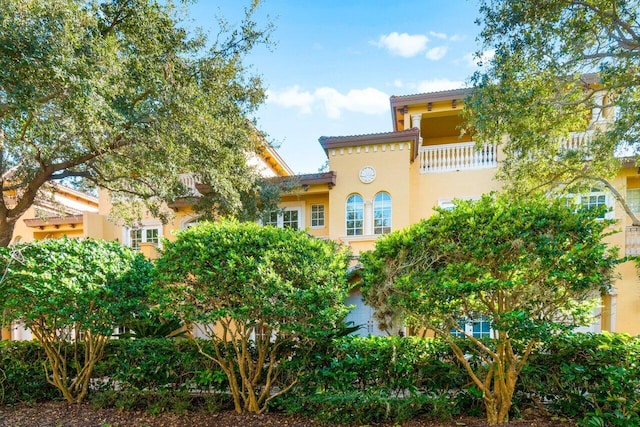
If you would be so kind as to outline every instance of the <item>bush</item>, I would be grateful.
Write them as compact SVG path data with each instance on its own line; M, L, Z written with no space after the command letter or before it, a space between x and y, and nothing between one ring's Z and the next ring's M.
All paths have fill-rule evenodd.
M293 391L274 401L270 408L301 414L330 423L369 423L385 421L399 422L421 414L445 420L459 414L483 416L482 396L478 389L466 383L463 368L456 363L445 344L436 339L385 337L348 337L325 341L304 357L293 358L287 366L289 378L298 377L298 385ZM559 416L579 419L582 426L615 426L640 425L640 338L605 333L565 335L542 344L533 354L518 383L515 412L527 405L546 407ZM199 354L195 341L180 339L109 340L103 359L96 368L96 386L89 396L93 405L144 410L154 413L167 411L178 412L195 409L213 412L233 406L226 391L226 376L214 363ZM0 403L36 402L59 399L61 394L46 381L43 363L46 357L38 342L0 341Z
M640 425L640 337L633 338L624 334L605 333L598 334L573 334L557 337L543 345L532 357L520 385L522 394L535 397L548 405L551 410L561 415L577 418L581 418L581 425L621 425Z
M413 337L364 337L349 336L332 341L329 345L324 345L299 362L306 368L299 382L298 391L313 394L318 391L327 392L347 392L358 391L397 397L421 393L433 393L437 394L463 384L464 379L446 344L438 340Z
M366 337L349 336L321 343L307 357L292 362L291 369L300 372L298 386L291 394L278 402L279 407L290 413L298 413L327 422L344 423L364 423L386 421L401 421L419 413L428 413L439 418L449 418L462 412L462 409L478 407L483 402L465 390L466 374L458 364L445 343L437 339L423 339L415 337Z
M61 395L57 389L47 382L43 364L46 359L46 353L39 343L32 341L0 341L0 404L13 404L21 402L39 402L59 399Z
M156 339L111 340L106 347L104 359L96 368L96 377L103 377L106 381L101 382L100 388L104 389L160 391L173 390L171 391L212 392L226 390L226 377L215 363L199 354L198 348L194 340L158 338ZM202 341L201 346L207 347L208 341Z

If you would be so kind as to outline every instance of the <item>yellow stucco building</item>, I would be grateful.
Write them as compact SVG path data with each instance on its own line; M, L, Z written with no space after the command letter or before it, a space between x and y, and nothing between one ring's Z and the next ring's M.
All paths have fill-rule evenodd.
M503 157L498 144L487 145L477 151L474 141L468 136L461 138L459 128L462 122L460 112L469 89L390 97L391 131L383 133L330 137L319 137L329 161L329 172L295 175L274 149L265 144L256 155L249 156L248 160L264 176L283 183L288 190L281 197L280 210L266 215L263 220L264 224L305 229L313 236L339 241L350 246L355 255L374 247L377 238L392 231L401 229L433 214L435 206L451 207L453 199L475 199L488 192L501 190L501 183L493 179ZM93 237L119 241L152 256L162 237L173 239L173 232L195 223L198 219L188 203L177 202L171 206L175 213L174 220L166 225L151 217L146 218L134 229L116 225L108 221L110 206L108 194L102 191L97 199L64 187L59 187L61 201L69 207L64 216L42 215L43 206L35 206L19 221L14 240L26 241L47 237L74 236ZM603 330L640 334L640 280L632 262L619 265L613 293L602 298L602 308L595 313L596 321L589 329L596 332ZM608 239L620 249L621 255L640 255L640 228L633 226L621 207L616 205L612 195L602 191L596 191L578 196L580 202L591 205L604 204L612 209L610 216L619 219L617 227L621 231ZM633 210L640 213L640 176L636 167L631 162L619 172L613 184L625 196ZM356 306L347 319L363 326L361 334L382 334L373 318L373 310L364 304L359 290L355 287L346 303ZM198 195L198 186L192 174L184 174L184 182ZM574 134L573 140L590 137L588 132Z
M459 127L462 123L460 112L469 89L390 97L392 125L391 132L351 136L321 137L319 141L328 156L330 173L299 176L301 186L282 197L283 219L279 225L291 225L291 218L297 218L296 226L307 229L315 236L337 240L349 245L355 255L364 250L372 249L379 235L403 228L433 214L433 207L451 207L453 199L475 199L488 192L500 190L501 184L494 177L502 159L502 153L498 144L489 144L477 150L470 136L460 137ZM604 330L640 334L640 281L632 261L619 266L613 292L603 298L601 308L595 313L596 321L588 330L596 332ZM580 203L591 205L605 204L611 208L610 216L619 220L616 228L622 230L608 239L619 248L621 256L640 254L640 229L633 226L621 206L617 206L612 195L604 191L595 191L588 194L577 195ZM627 199L634 210L640 213L640 176L636 167L630 163L620 171L613 184ZM364 326L360 334L383 334L378 330L371 308L366 306L356 287L347 302L356 306L347 319ZM573 134L569 144L576 143L590 136L589 132ZM594 112L594 121L600 118L600 112Z

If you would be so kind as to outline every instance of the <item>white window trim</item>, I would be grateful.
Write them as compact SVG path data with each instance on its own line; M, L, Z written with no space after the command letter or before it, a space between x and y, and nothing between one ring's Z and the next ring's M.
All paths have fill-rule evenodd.
M640 203L639 205L635 207L630 203L629 193L630 191L639 192L640 194L640 188L631 188L626 190L626 200L629 207L634 213L640 213Z
M326 228L327 210L324 203L313 203L315 204L311 204L310 209L310 228L313 229L322 229ZM322 221L322 225L318 225L314 226L313 223L313 210L314 206L322 206L323 217Z
M379 236L391 233L393 230L393 199L390 193L386 191L380 191L374 195L374 198L371 203L372 215L372 219L371 223L372 233L377 236ZM388 202L389 204L389 211L388 224L389 232L384 232L376 233L376 228L375 224L376 218L375 219L376 203L376 198L382 194L386 194L389 198ZM386 228L384 227L378 227L381 228ZM384 200L383 204L386 202Z
M147 230L158 229L158 237L159 241L157 247L162 248L163 228L161 221L143 221L139 227L133 227L123 226L123 234L122 241L124 246L131 247L132 242L131 241L130 232L133 230L142 230L142 238L141 243L146 243L146 235L145 231Z
M298 203L292 202L286 202L281 204L277 207L281 210L278 214L277 222L276 226L279 228L283 228L284 222L283 211L298 211L298 230L303 230L306 228L305 215L305 208ZM258 222L262 225L264 225L263 221L261 218Z
M200 215L186 215L180 222L180 229L183 229L188 228L197 224L200 222Z
M605 195L605 205L609 210L602 219L615 219L615 201L612 195L608 191L604 190L598 190L596 191L592 191L584 192L577 194L571 194L567 195L568 199L573 201L578 207L582 207L582 197Z
M345 199L344 206L344 232L346 238L358 238L364 236L371 235L371 201L366 201L361 194L357 193L352 193ZM348 222L348 200L353 196L359 196L362 201L362 234L353 234L349 235L347 226Z
M469 320L465 318L460 321L464 321L464 331L466 335L476 338L495 338L495 332L494 330L490 325L489 330L489 336L485 337L475 336L473 333L473 326L476 321L476 319ZM452 329L452 335L454 330L456 332L454 335L462 337L465 336L460 332L456 329ZM489 322L488 320L484 320L485 322ZM481 321L483 320L478 320Z

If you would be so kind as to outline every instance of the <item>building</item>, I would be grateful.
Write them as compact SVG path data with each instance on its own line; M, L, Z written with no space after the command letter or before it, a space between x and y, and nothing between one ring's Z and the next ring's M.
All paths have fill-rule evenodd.
M262 224L303 229L315 237L339 241L350 246L355 256L365 250L373 249L377 238L394 230L399 230L433 214L435 207L452 207L454 199L475 199L488 192L501 190L501 184L494 178L502 156L499 144L487 145L478 150L470 137L460 137L460 112L469 89L391 97L391 131L383 133L319 138L329 160L329 172L295 175L273 148L264 144L257 154L247 158L262 174L283 186L279 211L267 213ZM109 223L110 199L105 191L95 198L59 185L55 193L59 204L66 206L61 213L43 201L31 209L16 228L13 241L25 241L62 235L117 240L153 257L162 237L174 239L173 232L197 223L198 217L187 201L178 201L171 206L175 213L174 219L168 224L147 216L135 229ZM611 294L603 297L602 305L590 330L596 332L604 330L640 334L640 280L632 261L618 266L618 276ZM589 205L608 205L612 210L610 216L619 219L618 227L623 231L610 237L610 242L619 248L622 255L640 255L640 227L633 227L622 207L616 204L611 194L599 190L588 194L577 195L579 202ZM626 198L634 211L640 213L640 170L630 161L620 171L613 184ZM359 334L384 335L373 318L373 309L364 304L359 288L354 287L346 303L356 306L346 319L364 327ZM183 181L197 197L200 189L194 174L183 174ZM589 132L575 133L568 144L574 146L590 136ZM22 336L14 330L11 335L14 339ZM594 112L593 120L600 119L600 112ZM10 338L5 330L3 338Z
M169 207L175 212L172 222L164 224L158 219L147 215L134 227L120 225L110 221L111 200L107 191L101 190L97 197L73 189L61 184L47 184L35 202L17 222L13 234L12 243L20 243L49 238L92 238L118 241L144 253L149 259L157 256L157 249L161 243L162 238L175 239L174 231L185 228L197 222L198 218L188 202L178 200ZM273 148L263 142L255 153L247 153L247 162L260 175L267 178L286 177L293 175L292 171ZM9 328L2 329L1 340L26 340L31 339L30 331L15 323ZM186 173L181 175L182 183L192 190L194 196L199 196L197 181L194 174ZM11 202L11 195L5 195L5 201Z
M460 137L459 127L462 123L460 112L469 89L390 97L392 131L383 133L333 137L321 137L319 141L328 156L330 173L297 176L301 184L282 196L281 213L272 217L268 223L308 229L312 235L344 242L351 247L354 254L373 248L378 236L401 229L433 214L436 206L446 208L452 206L453 199L475 199L488 192L500 190L501 185L494 177L501 160L502 153L498 144L489 144L478 150L469 136ZM613 293L603 298L602 305L590 330L596 332L604 330L640 334L640 281L632 261L619 266ZM622 208L616 204L611 194L598 190L591 193L578 195L578 202L588 205L608 205L612 210L609 215L620 220L618 227L623 231L610 237L610 242L620 248L621 256L640 254L640 228L630 226L630 221ZM627 199L636 212L640 212L640 176L636 167L630 163L620 171L613 184ZM371 308L364 304L360 292L356 287L347 302L356 306L347 319L364 326L360 334L385 334L377 328ZM590 132L574 133L567 144L571 148L590 136ZM603 114L595 110L592 120L600 120Z

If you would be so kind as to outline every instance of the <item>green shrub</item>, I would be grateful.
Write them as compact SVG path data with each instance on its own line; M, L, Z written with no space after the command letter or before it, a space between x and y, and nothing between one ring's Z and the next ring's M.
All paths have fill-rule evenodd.
M46 355L39 343L32 341L0 341L0 404L14 404L20 402L37 402L53 400L61 398L60 392L47 381L43 364L46 359Z
M103 360L96 368L96 377L103 377L108 379L100 385L102 389L131 389L157 391L168 390L178 391L182 390L206 392L212 392L225 390L226 384L226 377L216 364L199 353L196 343L191 340L179 339L157 338L158 339L113 340L108 343ZM208 343L206 341L201 343L206 347Z
M585 426L612 425L640 425L640 337L633 338L624 334L600 333L602 334L573 334L557 337L543 345L532 357L522 376L523 380L520 385L522 395L533 396L541 402L547 403L550 409L560 415L581 419L580 424Z
M309 356L299 361L304 367L299 383L298 391L304 393L328 392L347 393L356 391L376 394L380 393L390 396L403 396L419 393L440 393L464 384L465 379L445 344L439 340L410 337L360 337L350 336L334 340L330 345L323 346L320 351L311 352Z
M419 414L429 412L431 398L426 395L419 395L404 397L393 397L361 391L354 391L343 393L319 393L301 398L290 398L281 403L288 407L288 412L301 414L320 421L328 425L343 424L367 424L385 421L392 422L402 422L414 417Z

